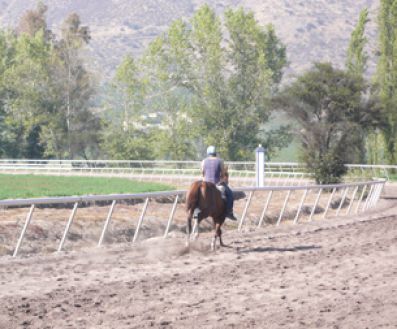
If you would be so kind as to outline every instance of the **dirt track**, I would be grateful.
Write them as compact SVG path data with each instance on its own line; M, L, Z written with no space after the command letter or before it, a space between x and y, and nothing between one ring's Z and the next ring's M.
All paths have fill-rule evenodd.
M284 225L242 234L230 231L225 233L224 240L232 246L212 254L209 250L210 235L205 234L189 249L185 248L183 237L164 240L158 238L150 239L135 246L124 244L101 249L90 249L58 255L47 255L16 259L6 256L0 258L0 328L208 328L397 328L397 207L396 200L382 201L381 210L359 218L319 221L297 225Z

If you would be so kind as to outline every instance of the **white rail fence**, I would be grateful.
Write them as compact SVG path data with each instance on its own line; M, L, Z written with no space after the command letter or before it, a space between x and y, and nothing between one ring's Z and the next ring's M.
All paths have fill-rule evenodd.
M200 167L201 163L197 161L147 161L89 160L85 161L75 160L0 160L0 172L11 174L32 174L74 176L91 176L114 177L124 177L141 181L151 181L175 183L190 183L196 180L201 176ZM265 169L266 185L297 185L312 181L310 173L304 172L303 167L296 164L274 163L268 163ZM227 162L232 184L240 186L253 186L255 183L255 164L248 162Z
M78 176L83 175L113 177L124 177L142 180L188 183L200 177L200 161L151 161L103 160L26 160L0 159L0 173L26 174L65 175ZM304 164L283 162L265 162L265 179L266 185L300 185L311 181L312 174L308 173ZM358 178L383 177L389 179L391 171L397 172L397 166L383 165L370 165L348 164L349 171L347 180ZM255 162L227 162L233 185L246 186L253 186L255 182Z
M327 218L331 204L337 202L334 215L339 216L343 207L347 208L343 215L349 215L353 210L355 214L361 213L376 206L385 183L384 179L377 179L372 181L350 183L346 184L324 185L277 186L256 188L257 187L245 187L233 189L237 191L248 193L238 225L238 230L242 230L246 222L247 213L250 207L251 201L255 193L264 192L268 193L266 200L261 200L262 205L261 214L256 224L258 228L262 226L267 212L272 202L273 195L277 192L286 192L277 220L275 225L280 225L284 217L292 193L296 191L303 192L292 224L298 224L304 204L309 192L316 193L315 201L312 205L308 220L312 221L322 194L327 194L326 206L321 217L323 219ZM34 212L37 206L42 205L68 204L73 206L56 251L61 252L76 214L81 203L106 201L111 203L98 240L97 247L102 246L116 203L125 200L144 200L139 219L134 232L132 243L136 243L142 226L149 203L158 198L173 198L173 204L170 212L167 217L167 224L163 236L167 238L177 208L186 193L183 189L178 191L132 194L98 195L71 197L38 198L0 201L0 208L19 207L30 207L13 252L14 258L18 255L26 233L32 220ZM335 200L336 192L342 196ZM355 201L355 209L352 208Z

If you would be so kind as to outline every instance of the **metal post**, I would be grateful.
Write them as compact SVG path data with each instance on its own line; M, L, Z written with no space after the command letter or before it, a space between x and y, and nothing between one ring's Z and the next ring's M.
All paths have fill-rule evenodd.
M33 212L35 208L35 206L36 205L32 204L29 211L23 228L21 234L19 238L15 249L13 255L13 257L16 257L18 253L20 247L22 243L25 233L30 222L32 217Z
M255 177L256 183L256 187L263 187L264 185L264 175L265 169L264 171L265 165L265 150L260 143L259 146L255 149L256 159L256 167L255 165L256 173Z
M336 215L337 216L338 216L341 209L345 200L347 193L349 188L347 186L344 190L344 192L340 203L337 210Z
M375 201L374 206L376 206L380 198L382 191L384 187L384 183L380 184L380 187L379 192L377 196Z
M366 184L363 188L362 192L356 207L355 212L357 214L359 210L359 207L361 203L365 192L367 188L367 186Z
M179 197L179 195L176 195L175 200L173 204L173 206L169 217L166 229L164 234L164 238L167 238L170 227L175 213Z
M374 190L372 194L371 200L370 200L368 205L368 209L373 207L375 199L377 198L378 190L379 192L379 185L377 184L375 185L374 186Z
M111 218L114 208L116 204L116 200L113 200L104 225L100 238L98 243L98 247L101 246L107 230L107 228L111 220Z
M138 237L140 228L142 224L147 208L149 200L149 198L146 198L138 223L134 234L133 241L131 242L135 243Z
M273 191L271 190L268 195L265 205L263 210L258 224L258 228L260 228L262 225L263 219L264 221L265 214L268 208L270 201L271 200Z
M77 201L74 205L73 209L70 216L66 226L60 243L57 251L59 252L62 250L64 243L66 239L67 234L69 230L75 216L75 215L78 205Z
M299 205L296 215L294 219L293 224L297 224L300 213L307 195L308 191L308 189L305 189Z
M242 215L238 228L239 231L241 231L243 223L245 219L247 211L249 206L254 192L252 191L251 191L248 198Z
M286 207L291 193L291 190L288 190L288 192L286 198L285 198L283 206L280 212L278 220L276 224L278 226L280 223Z
M320 189L317 196L313 207L309 218L309 221L311 221L316 208L320 198L321 194L323 190L323 188L320 188Z
M346 215L349 215L353 204L354 203L354 199L356 194L358 190L358 186L356 186L353 193L351 197L351 200L348 208L346 212Z
M373 187L373 189L366 206L365 210L370 209L375 195L376 195L377 191L377 185L374 184Z
M367 208L368 203L370 198L372 197L373 189L374 185L371 185L371 187L366 199L366 200L363 207L362 206L362 211L365 211Z
M324 212L323 219L325 219L329 209L332 202L332 200L336 191L336 188L333 188L332 192L328 200L326 208Z

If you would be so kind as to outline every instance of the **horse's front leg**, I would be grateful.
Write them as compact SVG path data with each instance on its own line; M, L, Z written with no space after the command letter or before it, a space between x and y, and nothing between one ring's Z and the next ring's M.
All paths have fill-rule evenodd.
M186 231L186 246L188 247L190 244L190 237L192 230L192 216L193 216L192 212L189 212L187 220Z

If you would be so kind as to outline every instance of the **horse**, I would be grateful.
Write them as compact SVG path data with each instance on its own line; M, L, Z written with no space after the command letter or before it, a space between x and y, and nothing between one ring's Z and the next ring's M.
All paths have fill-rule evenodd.
M215 233L212 239L211 246L211 250L215 251L216 243L216 239L219 238L220 246L225 247L225 246L222 240L222 234L221 227L225 220L226 212L226 204L219 189L213 183L200 180L193 182L187 194L186 203L186 209L188 214L186 231L187 235L187 239L186 244L189 245L192 232L192 219L195 219L194 229L197 229L197 237L198 235L198 227L200 222L207 217L212 217ZM224 174L227 178L227 173Z

